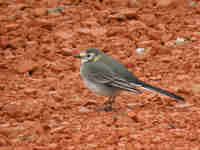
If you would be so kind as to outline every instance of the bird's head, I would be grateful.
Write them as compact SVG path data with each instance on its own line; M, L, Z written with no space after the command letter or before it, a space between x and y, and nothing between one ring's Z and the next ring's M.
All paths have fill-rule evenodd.
M77 55L73 57L81 59L82 64L83 63L90 62L95 62L101 58L104 54L104 52L100 50L94 48L91 48L87 49L87 50L83 52L78 55Z

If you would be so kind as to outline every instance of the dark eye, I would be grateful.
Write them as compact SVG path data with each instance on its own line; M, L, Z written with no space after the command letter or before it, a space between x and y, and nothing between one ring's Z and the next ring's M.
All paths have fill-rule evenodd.
M86 57L90 59L94 56L93 55L89 53L89 55L88 53Z

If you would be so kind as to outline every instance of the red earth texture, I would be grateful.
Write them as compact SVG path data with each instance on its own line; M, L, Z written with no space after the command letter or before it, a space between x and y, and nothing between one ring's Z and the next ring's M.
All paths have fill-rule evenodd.
M200 150L200 2L192 0L0 0L0 150ZM79 74L80 62L71 56L92 47L99 48L118 60L139 78L151 84L173 92L185 98L185 103L177 102L170 98L146 91L139 95L132 93L123 92L116 99L115 106L120 109L108 112L99 112L95 110L104 106L107 98L99 96L86 89ZM137 53L136 48L144 48L144 53Z

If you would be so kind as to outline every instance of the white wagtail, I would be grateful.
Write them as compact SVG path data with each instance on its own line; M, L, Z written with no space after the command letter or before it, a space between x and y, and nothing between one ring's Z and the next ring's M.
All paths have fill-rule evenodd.
M153 91L170 97L175 99L179 101L184 101L184 98L183 98L172 93L166 90L161 89L148 84L143 81L140 80L130 72L128 70L126 67L112 57L107 55L102 51L95 48L90 48L85 51L81 53L77 56L73 56L76 58L80 58L81 62L80 73L83 79L86 86L92 91L98 94L109 97L107 104L103 109L107 111L112 110L112 105L114 102L116 93L120 91L127 91L136 93L138 94L143 92L136 88L141 88Z

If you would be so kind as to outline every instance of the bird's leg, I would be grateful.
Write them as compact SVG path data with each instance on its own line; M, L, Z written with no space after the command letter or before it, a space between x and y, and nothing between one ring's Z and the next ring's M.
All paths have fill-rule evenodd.
M112 105L115 101L115 96L110 96L106 102L104 108L102 109L98 109L97 112L106 111L113 111L111 110L116 109L112 107Z
M110 96L108 100L108 104L112 106L112 105L115 101L115 96Z
M107 102L106 101L106 106L104 106L104 110L106 111L110 111L113 110L112 104L115 102L115 96L110 96Z

